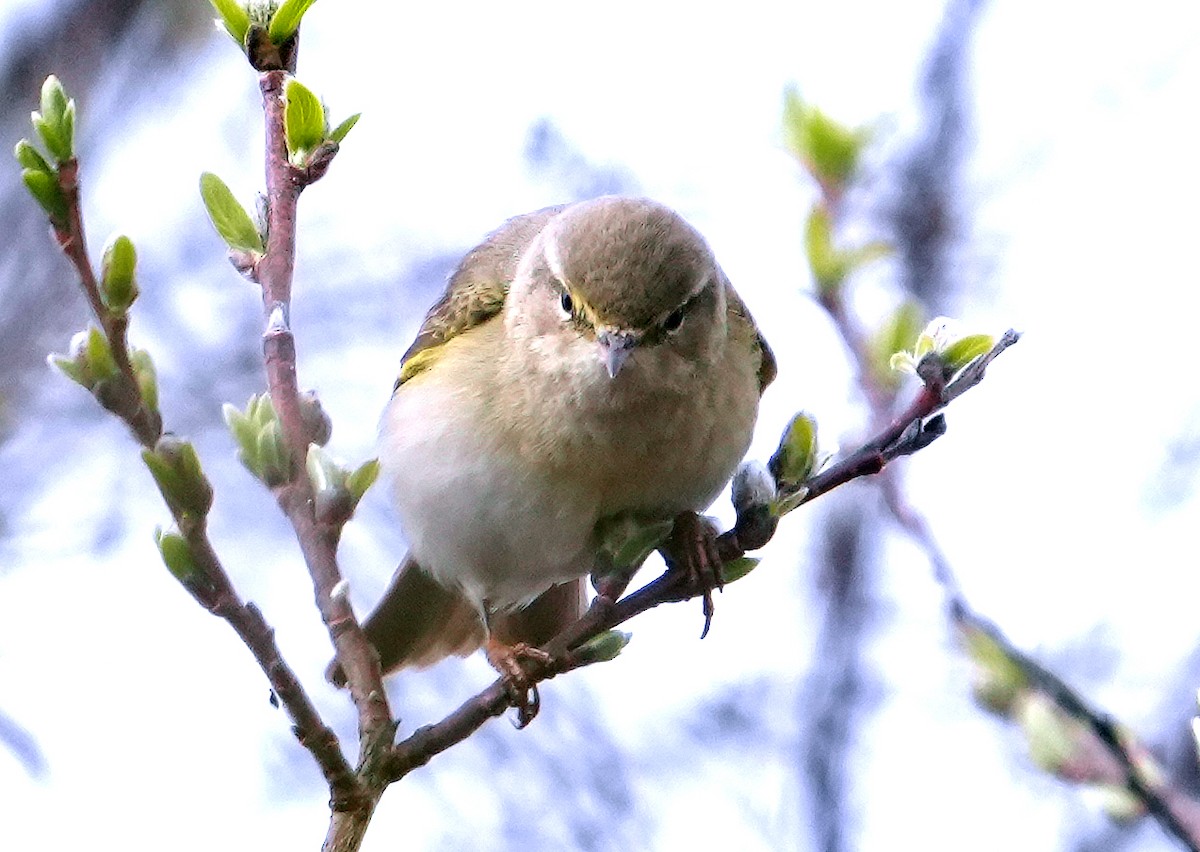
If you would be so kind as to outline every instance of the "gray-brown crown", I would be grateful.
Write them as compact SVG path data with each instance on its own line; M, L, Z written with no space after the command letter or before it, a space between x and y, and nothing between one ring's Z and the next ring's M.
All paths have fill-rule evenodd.
M703 237L670 208L649 199L609 196L567 206L550 224L547 259L577 296L583 299L600 323L634 330L648 327L691 297L715 273L715 261Z

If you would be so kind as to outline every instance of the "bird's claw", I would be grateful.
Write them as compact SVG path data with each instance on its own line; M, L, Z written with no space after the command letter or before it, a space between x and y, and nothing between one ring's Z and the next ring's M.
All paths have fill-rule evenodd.
M670 569L685 573L689 586L702 588L702 610L704 617L704 625L701 635L702 639L708 634L714 612L713 589L722 590L724 585L721 573L722 561L717 544L717 530L710 521L694 512L685 512L676 516L671 534L662 551Z
M549 667L553 658L546 652L523 643L508 645L494 638L488 638L485 649L488 661L501 676L511 704L518 711L514 724L519 729L526 727L537 715L540 709L540 697L536 683L532 682L521 663L525 660L545 668Z

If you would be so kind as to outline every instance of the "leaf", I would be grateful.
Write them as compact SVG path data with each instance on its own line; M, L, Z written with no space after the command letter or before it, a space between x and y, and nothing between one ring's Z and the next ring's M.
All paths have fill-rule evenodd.
M244 46L250 22L247 10L235 0L209 0L219 16L219 20L229 34L239 45Z
M867 138L866 132L851 129L833 120L815 106L805 102L795 87L789 87L784 94L784 126L785 144L794 156L804 164L818 181L829 186L841 188L847 183L856 171L862 148Z
M957 372L979 357L987 353L993 348L995 341L991 335L983 334L971 334L963 337L946 347L942 355L948 371L952 373Z
M630 642L632 637L632 633L616 630L608 630L590 639L574 652L583 665L610 661L616 658Z
M299 164L307 155L324 141L327 130L327 124L324 108L315 94L296 79L290 78L286 86L285 127L288 151L293 162Z
M99 380L109 379L117 375L119 370L113 357L109 341L97 327L93 326L89 328L84 351L89 370Z
M31 143L26 139L21 139L14 148L14 155L22 168L53 174L53 169Z
M754 557L743 556L724 564L721 569L721 575L722 581L726 584L730 584L744 577L748 574L759 564L761 560Z
M271 41L276 44L280 44L292 36L299 27L303 16L315 0L284 0L273 16L268 33Z
M149 411L158 411L159 401L156 370L149 352L145 350L134 348L130 354L130 360L143 404Z
M828 293L836 290L844 280L847 272L846 264L833 245L833 233L832 220L828 210L823 203L817 203L813 208L806 223L805 236L805 245L808 262L819 290L823 293Z
M378 459L372 459L365 462L350 474L345 484L356 504L376 480L380 471L380 463Z
M362 115L361 112L352 115L340 123L329 135L329 139L334 142L340 144L349 132L356 124Z
M200 191L210 219L217 232L231 249L264 254L264 248L261 237L247 212L234 197L227 185L214 173L204 172L200 179Z
M818 456L817 425L815 418L804 412L799 412L792 419L786 428L776 451L769 461L769 469L781 487L793 487L806 481L816 468Z
M201 576L188 542L183 536L176 532L165 532L156 529L155 539L164 562L173 576L186 584L196 580Z
M30 193L48 215L55 227L66 227L68 212L67 204L55 175L49 172L27 168L22 171L22 179Z
M101 293L105 306L115 313L124 313L139 295L134 275L137 259L133 243L125 235L118 235L111 239L104 249L101 264Z

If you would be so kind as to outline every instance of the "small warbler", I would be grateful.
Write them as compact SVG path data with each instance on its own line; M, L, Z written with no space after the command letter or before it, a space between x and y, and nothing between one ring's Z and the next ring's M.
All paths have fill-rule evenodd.
M484 644L536 646L580 615L585 602L584 579L597 563L597 523L622 514L654 523L705 508L724 487L749 446L761 392L776 374L773 355L700 234L668 207L642 198L606 197L522 214L507 221L464 257L406 354L382 423L379 458L411 550L364 626L385 670L429 665L450 654L466 655Z

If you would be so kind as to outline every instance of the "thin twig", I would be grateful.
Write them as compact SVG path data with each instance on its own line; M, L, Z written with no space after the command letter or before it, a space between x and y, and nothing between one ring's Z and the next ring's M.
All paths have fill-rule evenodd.
M172 514L181 532L186 536L199 577L184 584L202 606L227 622L250 650L292 722L294 735L315 759L327 781L334 801L353 801L361 797L360 786L331 729L324 722L293 671L282 658L271 629L256 606L242 602L210 542L204 518L189 515L172 506ZM142 402L129 358L126 334L129 318L109 312L101 299L98 281L87 254L81 210L77 161L71 160L60 167L60 181L67 207L67 229L54 232L61 248L76 269L84 295L107 338L127 391L118 397L124 404L106 406L128 425L142 445L152 449L162 434L161 418Z
M1053 701L1068 716L1081 722L1122 769L1125 786L1168 833L1196 852L1200 834L1196 813L1199 803L1164 782L1154 786L1144 777L1112 717L1095 709L1053 673L1014 646L995 625L975 614L969 605L949 561L941 549L926 518L905 499L901 478L894 470L879 479L885 507L899 527L922 549L946 598L948 613L952 621L985 631L1030 680L1031 684ZM871 367L864 334L846 308L839 289L825 294L818 301L826 310L856 365L859 386L870 406L873 422L885 421L895 403L895 394L882 386ZM1019 338L1011 330L1003 335L992 350L963 369L949 384L939 388L935 379L887 431L893 435L904 422L935 403L944 406L981 381L991 361ZM869 451L861 463L870 464ZM1193 818L1187 820L1179 815L1183 811Z
M615 602L598 595L583 616L541 647L551 661L549 665L532 659L521 663L530 686L585 663L572 654L588 641L659 605L692 599L712 590L716 583L686 572L668 570L650 583ZM928 445L922 438L924 425L946 404L938 394L925 390L914 400L910 407L864 446L809 479L801 487L805 494L801 502L807 502L855 479L880 472L891 461ZM387 777L393 782L467 737L490 719L500 715L511 705L511 692L502 677L436 724L420 728L395 746L387 765ZM718 537L718 551L725 564L746 554L738 524L731 530ZM766 544L774 528L764 538L754 535L755 549ZM1016 339L1004 343L1000 351Z

